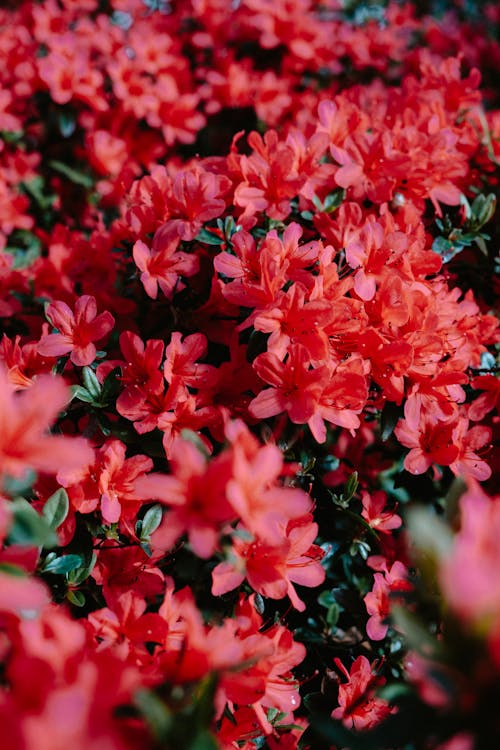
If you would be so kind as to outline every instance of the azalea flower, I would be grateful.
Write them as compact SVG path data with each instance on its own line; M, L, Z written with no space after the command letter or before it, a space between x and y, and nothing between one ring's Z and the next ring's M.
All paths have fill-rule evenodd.
M67 304L61 301L56 301L49 304L46 311L46 316L52 324L60 332L42 336L37 348L39 353L45 356L57 357L70 353L70 360L77 366L81 367L92 364L96 356L96 347L94 343L104 338L112 329L114 325L114 317L107 311L97 315L97 306L95 298L89 295L83 295L75 301L74 313Z

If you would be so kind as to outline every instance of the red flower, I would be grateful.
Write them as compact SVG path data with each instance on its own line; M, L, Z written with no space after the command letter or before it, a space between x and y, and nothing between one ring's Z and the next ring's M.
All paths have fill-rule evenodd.
M17 477L23 476L28 468L48 473L55 474L60 470L77 469L91 462L93 453L86 439L48 435L48 429L70 400L70 393L62 379L47 375L41 375L31 387L16 393L3 368L0 367L0 474L7 474Z
M385 679L377 675L367 658L360 655L354 662L349 673L339 659L335 659L336 666L344 673L348 682L339 686L339 707L332 712L332 718L341 719L345 726L357 729L367 729L373 727L392 712L387 702L375 696L375 689L385 683Z
M137 455L125 459L126 446L120 440L110 440L96 451L95 458L84 473L60 472L58 478L62 485L68 488L68 492L72 506L82 513L90 513L99 507L104 521L109 524L118 522L120 518L133 519L137 513L142 501L135 491L135 480L146 472L152 469L153 463L149 456Z
M389 533L393 530L400 527L402 523L402 519L393 511L386 508L387 501L387 497L385 493L381 491L376 491L370 495L367 491L362 491L362 501L363 507L362 516L372 528L379 532L385 533Z
M258 540L246 540L246 530L242 526L237 527L228 561L220 563L212 572L213 581L212 593L218 596L236 588L246 579L254 591L270 598L280 599L288 594L293 605L298 611L304 611L305 605L296 593L293 583L311 587L319 586L324 580L325 573L319 562L324 553L318 546L313 544L318 532L317 524L312 523L312 516L308 515L290 522L283 531L283 539L281 543L274 546Z
M112 330L114 323L114 317L107 311L97 316L96 299L88 295L83 295L76 300L74 312L63 301L56 301L48 305L46 312L47 317L54 327L61 332L42 336L37 348L39 353L45 356L58 357L70 352L70 360L77 366L84 366L89 365L94 361L96 354L96 348L93 342L99 341Z
M151 250L141 239L135 243L133 249L133 258L138 268L142 272L140 278L146 292L151 299L156 299L159 287L167 299L171 299L175 291L184 288L179 276L191 276L198 272L199 266L199 260L197 256L178 250L180 240L166 224L164 229L160 228L155 234Z
M448 466L458 457L459 450L454 441L453 436L454 424L433 420L427 417L421 421L417 429L411 427L406 420L399 420L394 432L397 438L404 446L411 448L404 461L404 468L414 474L422 474L434 463L439 465Z

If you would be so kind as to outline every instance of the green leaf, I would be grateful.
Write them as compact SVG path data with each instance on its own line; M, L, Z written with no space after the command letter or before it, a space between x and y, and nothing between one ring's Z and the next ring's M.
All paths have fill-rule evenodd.
M343 496L344 501L349 501L353 497L357 490L359 482L358 477L358 472L354 471L350 476L346 484L345 489Z
M142 689L137 692L134 697L134 702L155 738L160 741L165 738L173 726L174 721L174 717L172 713L159 697L153 691Z
M81 591L75 590L69 590L66 595L69 602L78 607L82 607L85 605L86 601L85 595Z
M41 176L38 176L28 182L21 182L20 186L25 193L37 204L42 211L45 211L52 208L56 196L52 194L47 195L45 192L45 182Z
M69 138L75 132L77 123L76 122L76 117L75 113L66 107L59 112L58 119L59 130L63 138Z
M121 372L121 368L117 367L112 370L106 377L102 385L101 396L101 401L106 404L111 402L115 402L120 390L121 384L118 378Z
M55 530L63 523L67 516L69 511L69 501L67 493L64 488L59 488L47 501L44 506L42 512L51 529Z
M188 745L188 750L219 750L219 745L212 733L207 730L203 730L202 732L198 733L192 742Z
M215 711L214 704L218 681L218 676L214 673L210 673L202 680L198 689L196 704L196 713L198 720L201 725L206 726L211 723Z
M266 604L262 595L263 594L255 594L255 599L253 600L253 604L255 608L255 610L259 615L263 615L266 609Z
M5 143L12 144L16 144L23 139L24 135L24 131L16 131L0 130L0 137Z
M329 606L326 616L326 623L332 628L337 624L340 614L340 606L335 602Z
M217 235L209 231L204 228L202 228L198 234L195 239L200 242L211 245L216 245L218 246L224 243L224 239Z
M339 189L330 194L325 198L323 206L323 210L327 213L331 213L337 209L342 203L345 197L346 192L342 189Z
M333 591L329 590L326 590L321 592L317 599L318 603L322 606L328 609L335 601L335 597Z
M47 548L54 547L58 544L58 540L57 536L50 526L45 518L37 513L33 507L23 498L16 498L11 505L13 513L13 523L9 532L8 539L9 543L26 546L41 546Z
M161 504L155 504L147 511L143 519L140 534L140 540L148 540L153 532L159 527L163 516L163 510Z
M441 256L443 260L443 263L447 263L457 254L457 250L453 244L453 243L443 237L437 237L432 244L432 248L434 252Z
M477 195L472 204L471 209L472 214L475 220L475 224L477 228L481 228L482 226L490 221L494 214L496 209L496 197L494 193L491 193L486 196L482 194Z
M269 707L267 713L267 720L271 723L277 718L280 712L278 708Z
M24 578L26 577L26 570L25 570L17 565L10 563L0 563L0 573L3 573L17 577Z
M85 388L81 386L72 386L71 389L73 397L85 403L94 404L95 400L91 393Z
M198 434L194 431L186 428L181 430L181 438L191 443L208 459L208 454L206 445L203 442Z
M78 554L68 554L51 560L41 568L41 573L64 574L69 573L82 565L83 560L83 556Z
M85 388L91 395L94 399L99 399L101 395L101 385L94 371L89 366L85 366L82 371L82 376Z
M421 621L416 616L401 605L393 605L391 612L391 617L395 628L403 634L409 647L420 653L424 653L427 658L437 658L440 648L438 643L432 636Z
M450 529L434 512L427 508L423 507L413 507L407 514L407 523L413 544L420 555L424 555L432 560L436 564L449 554L453 541L453 536Z
M49 165L52 169L61 174L73 183L81 186L87 189L93 188L94 183L93 179L88 175L75 169L64 163L56 160L49 161Z
M92 551L91 555L85 559L85 565L76 568L68 573L67 578L69 584L76 586L84 582L90 575L96 563L97 559L96 553Z
M29 469L20 477L12 477L8 475L4 475L2 484L3 488L3 491L11 497L22 496L30 493L32 487L36 479L36 474L33 470Z
M381 420L380 424L381 430L381 438L384 442L390 437L398 421L403 415L402 408L396 404L390 401L386 401L381 413Z
M405 697L413 692L412 687L405 683L391 683L383 686L377 690L377 696L392 704L397 702L401 697Z

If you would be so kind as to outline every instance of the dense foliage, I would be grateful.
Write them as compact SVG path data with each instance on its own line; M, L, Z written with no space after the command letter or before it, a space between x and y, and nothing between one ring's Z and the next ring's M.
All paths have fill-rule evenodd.
M500 740L500 495L495 497L500 394L497 301L500 225L495 209L500 177L500 104L494 79L500 64L500 9L496 3L343 2L331 0L20 0L0 9L0 586L0 716L5 750L227 750L234 749L464 750L498 748Z

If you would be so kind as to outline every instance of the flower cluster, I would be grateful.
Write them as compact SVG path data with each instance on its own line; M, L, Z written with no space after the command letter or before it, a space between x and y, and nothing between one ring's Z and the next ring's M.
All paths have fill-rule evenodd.
M337 747L468 748L500 734L499 725L481 718L499 691L500 613L495 540L498 498L492 499L498 430L500 330L495 310L500 229L495 209L500 182L500 104L493 79L500 59L500 13L488 2L482 16L464 3L431 3L425 12L416 3L295 0L79 0L19 0L0 12L0 654L2 677L0 708L6 747L22 750L170 748L234 750ZM470 660L460 666L460 650L470 648Z

